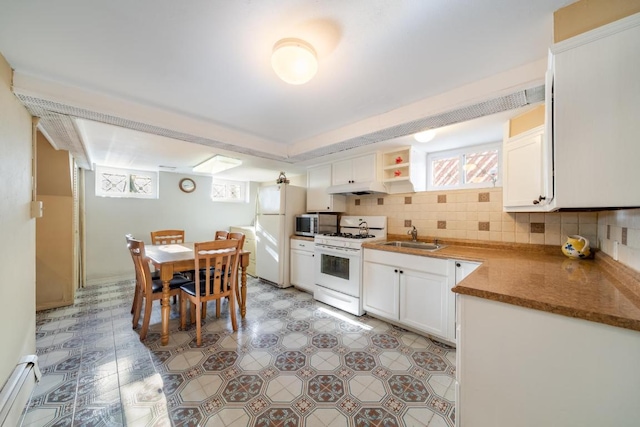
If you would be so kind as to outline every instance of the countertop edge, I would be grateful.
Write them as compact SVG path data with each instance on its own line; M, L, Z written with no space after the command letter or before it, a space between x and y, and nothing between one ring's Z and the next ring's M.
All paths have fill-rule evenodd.
M486 265L482 265L451 290L456 293L473 296L509 304L565 316L632 330L640 331L640 317L637 318L590 310L579 307L547 302L517 295L511 295L473 287L474 279ZM509 244L493 245L469 244L459 245L455 243L443 242L446 247L434 252L430 252L422 250L380 245L381 241L362 244L364 248L426 257L486 263L492 254L499 255L510 249ZM640 309L640 273L633 270L621 264L602 252L597 252L594 259L590 261L602 274L606 276L611 285L611 293L618 291L626 297L632 305ZM547 257L557 256L559 263L568 259L558 256L558 249L554 247L545 248L544 245L536 245L532 252L538 256ZM480 254L463 254L480 249L488 254L484 257ZM510 250L521 249L522 245L518 245ZM492 263L499 263L504 261L491 260Z
M573 318L585 320L633 330L640 331L640 320L632 319L625 317L567 307L562 305L552 304L530 299L479 290L466 286L457 285L451 290L461 295L467 295L513 305L537 310Z

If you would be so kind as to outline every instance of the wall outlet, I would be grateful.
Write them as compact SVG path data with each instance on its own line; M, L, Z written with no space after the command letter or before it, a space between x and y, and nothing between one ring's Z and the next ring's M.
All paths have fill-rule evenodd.
M43 202L41 201L31 201L30 206L31 218L41 218L43 215Z

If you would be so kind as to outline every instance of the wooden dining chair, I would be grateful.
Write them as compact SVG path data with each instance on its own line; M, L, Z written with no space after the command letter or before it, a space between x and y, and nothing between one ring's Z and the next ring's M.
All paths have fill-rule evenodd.
M131 308L131 314L133 314L137 303L137 301L139 294L139 283L137 271L135 268L135 261L134 264L134 270L136 274L135 285L134 295ZM127 243L127 247L129 247L129 242L133 239L133 235L131 234L126 234L125 237Z
M158 230L156 231L151 231L151 241L153 245L158 245L179 244L185 242L185 234L184 230Z
M216 231L215 240L226 240L231 239L240 241L238 249L240 252L243 248L245 237L244 233L238 232ZM219 312L220 311L221 301L219 298L216 302L216 311ZM238 301L240 297L239 294L240 290L238 286L236 286L236 298ZM202 312L203 318L207 317L206 316L206 303L203 307ZM191 319L193 323L196 320L192 314ZM203 276L201 272L201 279Z
M214 240L226 240L229 233L230 232L228 232L224 230L217 230L215 234Z
M200 277L198 283L192 282L181 286L181 327L186 329L186 302L190 301L195 312L196 335L197 345L200 346L202 341L201 330L203 307L208 301L217 300L218 303L223 298L229 298L229 310L233 330L237 332L236 303L236 294L239 260L239 241L230 239L196 243L194 243L194 255L196 271L202 271L204 277ZM220 317L219 303L217 304L216 318Z
M239 248L237 248L241 251L242 251L245 239L245 234L240 232L229 232L227 236L227 239L231 239L240 241Z
M154 245L158 245L179 244L185 242L185 234L184 230L176 230L169 229L165 230L150 231L151 239L151 243ZM193 276L193 271L186 271L174 274L182 277L186 276L191 279ZM160 271L152 271L152 279L160 279ZM174 303L176 302L174 296Z
M245 240L245 234L241 232L230 232L228 235L228 239L232 239L237 240L240 242L238 248L239 252L243 250L243 248ZM240 301L240 287L236 285L236 299Z
M133 319L132 323L133 329L137 328L141 312L143 299L145 303L145 308L140 337L141 342L146 338L150 320L153 300L162 299L162 289L163 285L160 279L152 279L148 261L146 257L144 242L131 237L127 238L129 250L133 260L136 272L136 287L137 297L134 297L135 305L133 312ZM180 276L174 276L170 282L170 295L179 296L181 286L190 282L187 278Z

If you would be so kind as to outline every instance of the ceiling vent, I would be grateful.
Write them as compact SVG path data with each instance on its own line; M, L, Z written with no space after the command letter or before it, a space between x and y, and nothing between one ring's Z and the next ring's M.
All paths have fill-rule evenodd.
M425 129L442 127L518 108L544 100L544 86L538 86L467 106L412 121L339 142L289 157L281 156L256 149L238 146L212 139L197 136L123 118L17 93L15 94L32 115L40 118L40 126L55 142L58 148L70 151L79 166L87 169L91 169L91 161L73 122L74 117L85 119L184 141L195 143L219 149L268 159L294 163L315 159L324 156L416 133Z
M391 127L330 145L303 153L289 158L295 162L309 160L319 157L368 145L374 143L385 141L399 137L413 134L427 129L438 128L487 116L498 113L515 109L545 100L544 86L542 85L478 103Z

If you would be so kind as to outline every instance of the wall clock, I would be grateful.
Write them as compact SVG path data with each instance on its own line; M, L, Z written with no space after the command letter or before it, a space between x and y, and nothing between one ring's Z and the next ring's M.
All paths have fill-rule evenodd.
M190 178L184 178L180 180L179 185L180 190L181 190L186 193L190 193L192 192L196 189L196 185L194 181Z

